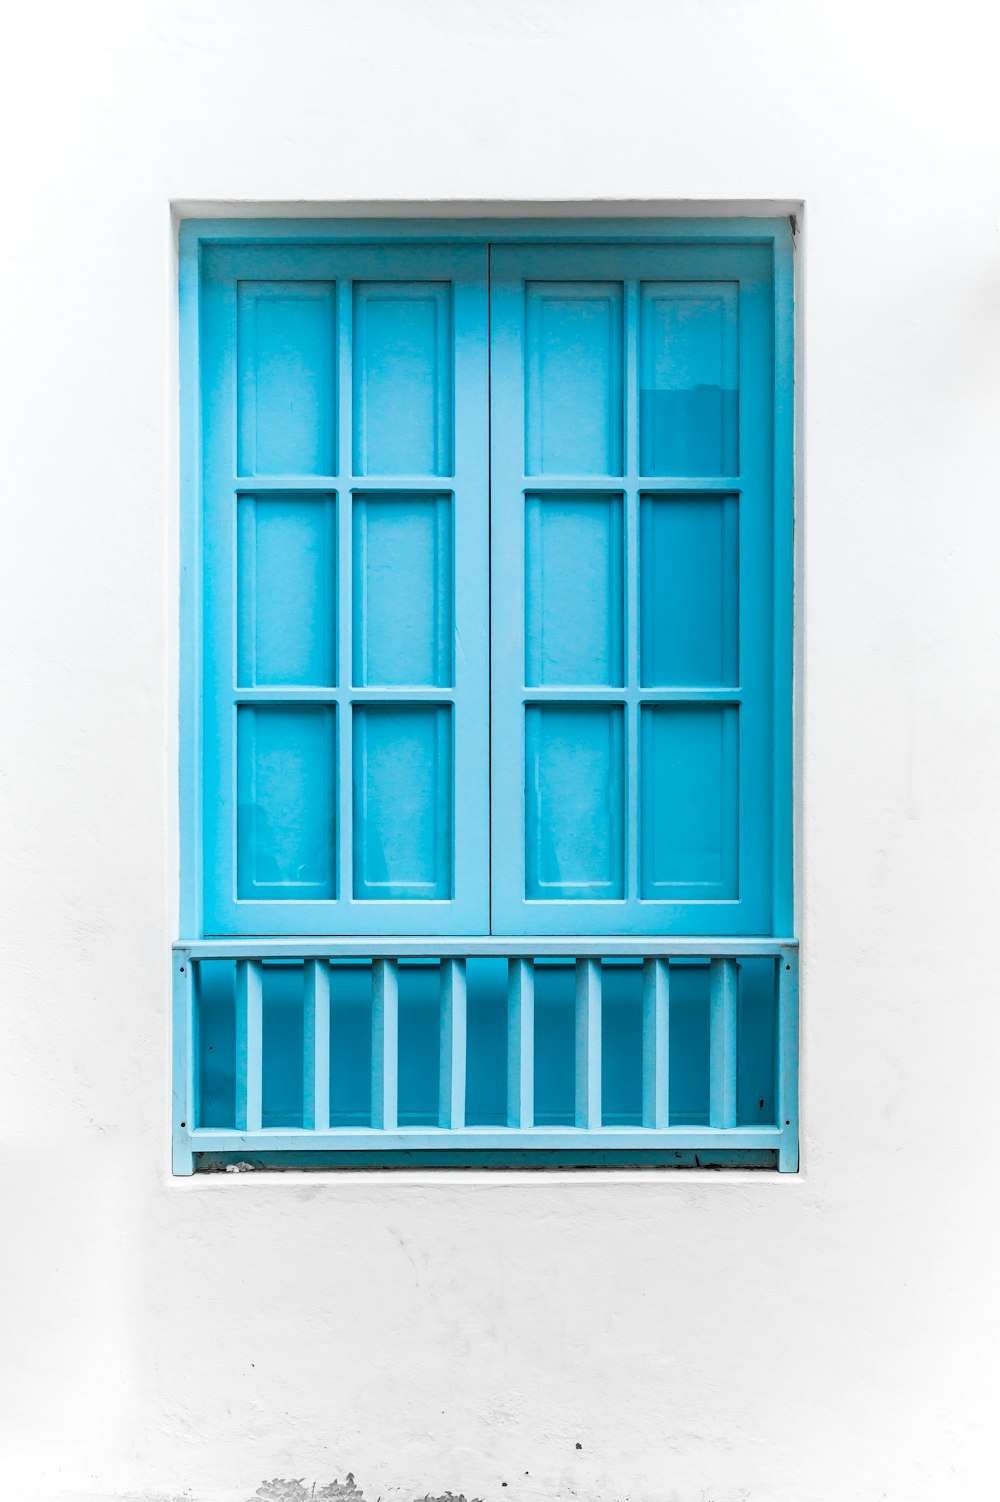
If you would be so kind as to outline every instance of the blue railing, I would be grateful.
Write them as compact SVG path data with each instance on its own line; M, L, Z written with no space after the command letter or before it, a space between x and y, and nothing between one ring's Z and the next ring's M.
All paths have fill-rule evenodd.
M723 1162L795 1171L798 1165L797 1067L798 950L785 939L657 940L614 937L487 939L196 940L174 948L174 1172L240 1161L263 1165L414 1161L503 1161L560 1162ZM425 993L432 987L434 1097L429 1111L401 1110L400 995L418 974ZM501 1032L494 1029L488 1052L500 1083L501 1109L484 1114L470 1095L469 1025L479 973L504 974L507 986L499 994ZM536 995L547 994L556 976L573 1015L568 1110L546 1111L546 1082L536 1078L536 1061L549 1068L536 1022ZM605 1097L611 1059L604 1056L611 973L618 999L623 973L632 989L634 1060L631 1112ZM693 1107L671 1026L681 1020L691 1059L692 1016L700 1009L702 1100ZM338 1051L339 1006L349 991L355 1002L362 987L364 1048L355 1048L347 1074ZM292 1114L268 1108L277 1047L296 1078ZM752 1108L746 1106L741 1070L751 1071L740 1017L750 1018L751 989L754 997ZM219 1047L212 1066L225 1056L225 1104L214 1099L206 1051ZM270 1034L267 1019L281 998L295 1025ZM337 1096L346 1078L354 1109Z

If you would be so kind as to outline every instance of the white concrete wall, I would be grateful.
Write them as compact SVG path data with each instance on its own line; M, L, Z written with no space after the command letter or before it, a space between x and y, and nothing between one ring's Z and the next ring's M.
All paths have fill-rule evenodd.
M371 1502L453 1492L509 1502L978 1502L996 1494L1000 748L997 556L1000 549L1000 138L993 5L753 0L281 0L22 4L4 20L3 304L0 865L2 1144L0 1499L146 1497L245 1502L265 1476L327 1481L352 1469ZM167 1177L168 944L175 933L176 374L172 201L570 200L804 201L800 586L802 731L803 1171L800 1176Z

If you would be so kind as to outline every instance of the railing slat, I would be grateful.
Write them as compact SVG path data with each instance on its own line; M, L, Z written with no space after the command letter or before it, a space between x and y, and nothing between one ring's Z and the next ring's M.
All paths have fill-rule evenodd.
M440 1055L439 1126L457 1129L465 1126L467 1004L466 965L464 960L442 960L440 968Z
M531 959L512 958L508 962L508 1034L507 1123L509 1127L531 1129L534 1124L534 965Z
M602 1110L601 1099L601 1004L602 992L600 959L583 958L576 961L576 1100L575 1123L578 1128L592 1129L601 1127Z
M262 1127L263 988L263 964L254 960L239 960L236 967L236 1046L235 1093L236 1125L239 1130L250 1132L259 1131Z
M734 959L713 959L710 964L710 1084L709 1121L711 1126L722 1128L735 1127L737 1120L737 1034L738 966Z
M798 1172L799 1163L798 1076L799 1029L799 997L798 956L791 954L777 962L778 1010L777 1123L782 1135L778 1155L778 1169L783 1172Z
M666 1128L669 1124L669 966L667 961L655 958L644 960L643 966L642 1061L643 1107L642 1112L643 1126L650 1128Z
M393 1132L397 1128L398 1108L398 967L395 959L376 959L372 966L372 1127Z
M306 960L304 966L303 1067L303 1127L314 1130L326 1130L329 1126L330 1098L330 966L325 960Z

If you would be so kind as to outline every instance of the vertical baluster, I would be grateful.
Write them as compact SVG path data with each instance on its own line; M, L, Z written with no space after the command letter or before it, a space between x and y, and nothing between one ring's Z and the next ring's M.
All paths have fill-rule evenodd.
M254 960L238 960L236 966L236 1075L235 1086L236 1128L248 1132L259 1131L262 1126L262 1051L263 1005L263 964Z
M319 1131L329 1128L330 1093L330 1000L331 978L329 961L322 960L305 960L304 969L303 1060L303 1128Z
M464 959L441 961L440 972L440 1055L439 1126L449 1128L460 1128L465 1126L467 994L466 963Z
M534 1126L534 974L533 961L529 959L510 959L508 963L508 1062L507 1123L510 1127L529 1129Z
M737 1123L737 1025L738 965L734 959L713 959L710 963L710 1087L709 1122L712 1127L734 1127Z
M601 1004L602 992L600 959L584 958L576 961L576 1098L575 1125L580 1128L595 1129L601 1127Z
M777 1122L782 1134L778 1154L778 1169L783 1172L797 1172L799 1164L798 1081L799 1011L798 952L787 952L777 961L778 1020L777 1099Z
M642 1064L642 1119L644 1127L661 1128L669 1127L669 965L666 959L651 958L643 961Z
M377 959L372 966L372 1127L393 1132L397 1126L398 1085L397 1080L398 1048L398 966L395 960Z

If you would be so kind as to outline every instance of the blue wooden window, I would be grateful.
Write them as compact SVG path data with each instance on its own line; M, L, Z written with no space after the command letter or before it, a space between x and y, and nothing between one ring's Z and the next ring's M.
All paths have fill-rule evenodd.
M176 1136L181 1164L250 1132L264 1151L290 1152L283 1129L313 1133L303 1150L394 1151L418 1143L462 1150L501 1150L571 1149L576 1131L613 1153L641 1126L646 1149L795 1155L795 958L791 886L791 241L786 223L486 223L189 224L182 237L184 484L182 695L182 924L178 977Z

